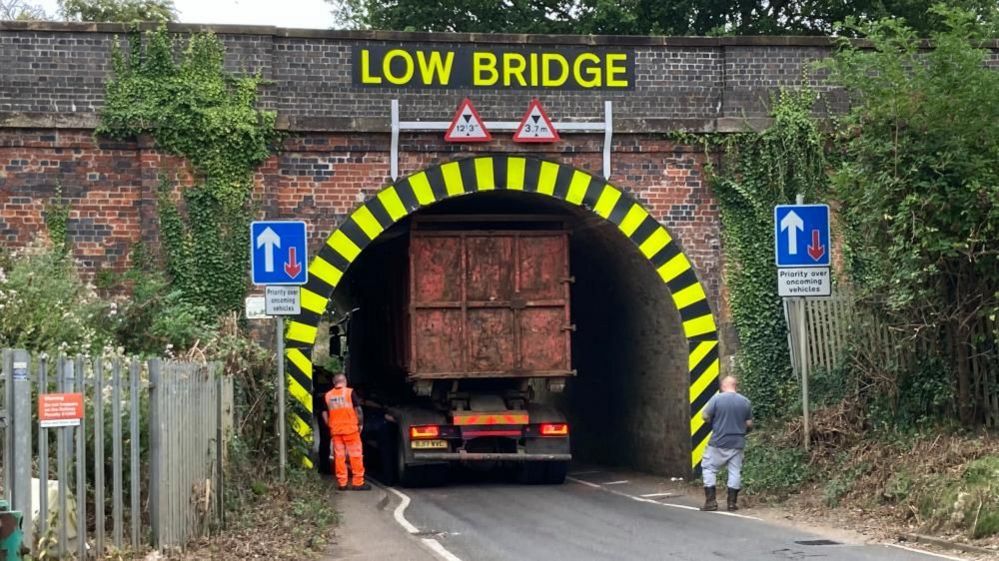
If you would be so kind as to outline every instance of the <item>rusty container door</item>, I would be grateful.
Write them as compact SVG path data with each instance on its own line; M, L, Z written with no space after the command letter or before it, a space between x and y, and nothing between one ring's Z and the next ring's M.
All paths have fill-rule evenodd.
M410 261L411 379L450 379L504 377L562 377L572 375L570 363L568 234L563 231L414 231L410 243Z

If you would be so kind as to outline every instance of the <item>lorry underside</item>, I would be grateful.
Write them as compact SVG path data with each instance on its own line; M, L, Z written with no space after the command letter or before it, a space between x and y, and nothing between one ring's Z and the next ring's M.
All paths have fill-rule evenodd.
M360 263L351 294L359 310L352 315L344 347L351 349L345 369L364 400L366 461L377 464L384 479L406 485L438 484L445 480L449 468L457 464L485 468L513 465L524 483L563 483L571 459L569 429L565 416L555 408L535 401L535 386L543 385L547 392L559 392L575 371L570 368L570 344L568 234L560 220L544 216L479 216L435 217L413 222L409 231L385 242L384 255L377 265Z

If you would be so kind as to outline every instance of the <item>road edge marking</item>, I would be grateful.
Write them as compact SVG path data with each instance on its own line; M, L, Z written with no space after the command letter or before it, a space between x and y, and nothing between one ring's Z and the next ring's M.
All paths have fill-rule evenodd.
M400 498L400 504L396 506L393 512L393 517L398 524L411 535L416 535L420 533L419 529L405 518L405 511L411 503L411 497L392 487L382 487ZM424 537L419 540L434 554L445 561L463 561L444 547L438 540L431 538Z
M700 511L699 507L674 503L663 502L646 498L635 496L608 488L602 485L567 476L566 480L603 491L612 494L631 499L635 501L679 509L693 511ZM725 511L711 511L706 514L722 515L762 522L765 520L757 517ZM960 561L966 560L956 560Z
M393 517L398 524L410 534L415 534L419 533L419 530L405 518L405 511L408 507L411 501L410 497L391 487L386 487L387 490L393 493L401 499L400 504L396 506L393 512Z
M952 561L967 561L967 558L956 557L933 552L925 550L892 543L884 543L882 545L912 552L931 556Z
M423 538L422 541L431 551L439 556L446 561L463 561L448 550L437 540L430 538Z

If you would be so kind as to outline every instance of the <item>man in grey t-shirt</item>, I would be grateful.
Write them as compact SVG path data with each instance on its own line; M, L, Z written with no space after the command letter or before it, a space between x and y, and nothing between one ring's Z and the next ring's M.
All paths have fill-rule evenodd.
M705 504L701 510L714 511L718 509L716 494L716 477L719 470L728 465L728 511L738 510L737 499L741 484L741 470L746 439L746 435L752 427L751 401L737 392L737 379L733 376L726 376L721 381L721 392L713 396L703 410L702 417L712 428L712 435L702 460L702 471L705 490Z

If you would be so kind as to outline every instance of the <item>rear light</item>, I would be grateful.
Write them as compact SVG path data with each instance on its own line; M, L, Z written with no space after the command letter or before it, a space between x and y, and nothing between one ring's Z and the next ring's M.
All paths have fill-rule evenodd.
M567 436L569 433L567 423L544 423L540 425L540 434L543 436Z
M410 431L410 437L413 439L429 439L438 438L440 434L440 428L436 425L424 425L420 426L411 426Z

